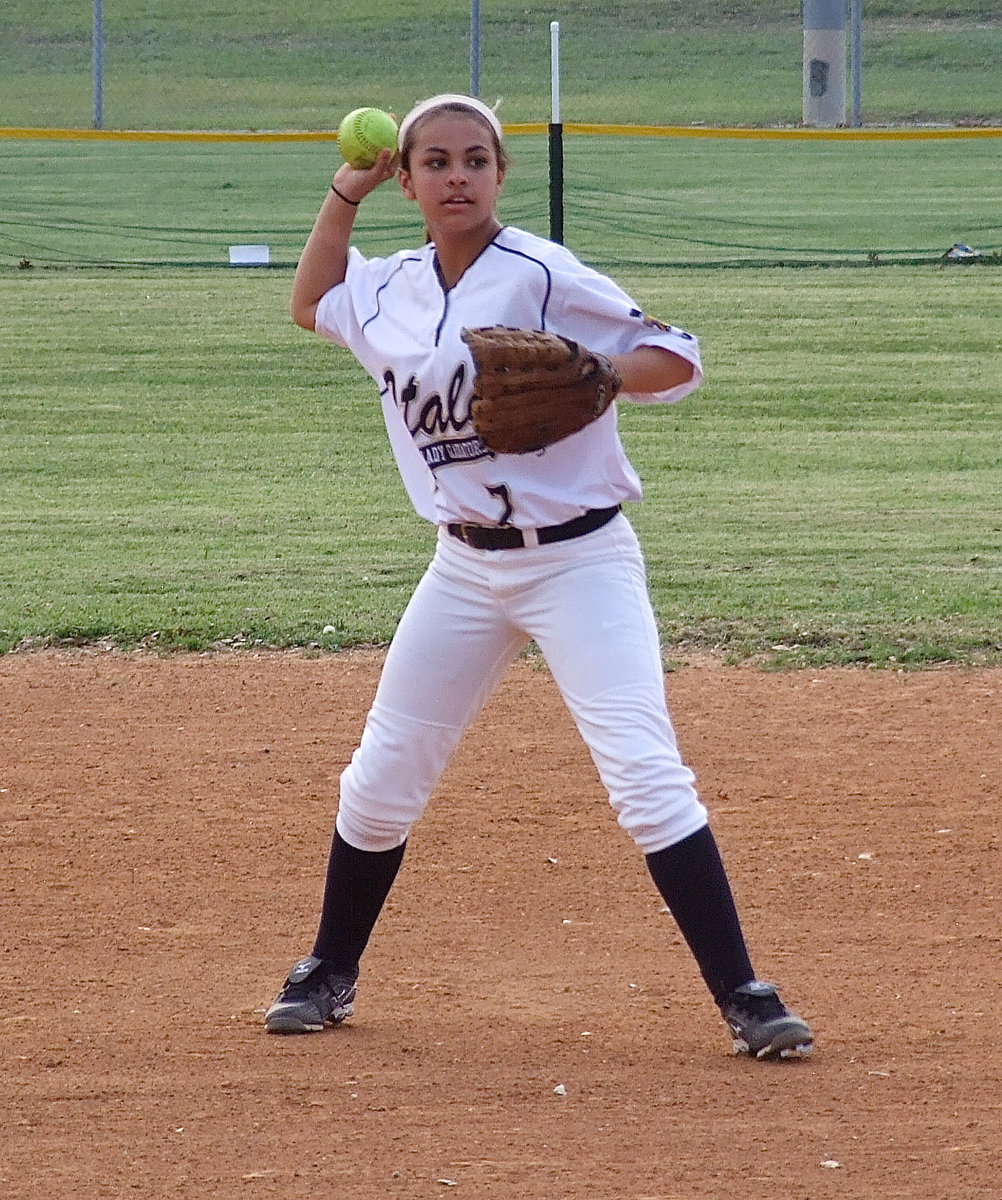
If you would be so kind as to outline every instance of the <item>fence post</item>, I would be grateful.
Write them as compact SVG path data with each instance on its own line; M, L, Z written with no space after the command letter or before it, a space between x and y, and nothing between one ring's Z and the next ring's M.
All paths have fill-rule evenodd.
M863 18L862 14L863 0L851 0L852 48L851 60L852 88L851 125L858 128L862 123L862 32Z
M93 0L92 59L93 89L93 128L99 130L103 129L104 121L103 107L104 73L104 41L103 0Z
M470 41L470 94L478 99L480 95L481 57L481 20L479 0L471 0Z

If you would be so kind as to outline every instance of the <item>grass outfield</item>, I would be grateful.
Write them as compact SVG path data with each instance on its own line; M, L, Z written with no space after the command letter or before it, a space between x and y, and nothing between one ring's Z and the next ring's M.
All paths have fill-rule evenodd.
M174 648L234 644L342 646L386 640L430 553L433 531L411 513L390 457L372 387L352 359L293 327L285 316L291 273L276 271L28 271L0 276L5 317L0 353L5 377L0 412L1 555L0 650L43 641L106 639ZM636 273L622 280L648 308L689 326L702 337L709 376L706 388L674 409L623 408L623 437L647 485L647 501L631 510L651 563L653 595L666 641L769 656L784 662L999 661L1002 657L1002 360L999 341L1002 275L988 268L899 267L876 270L700 270Z

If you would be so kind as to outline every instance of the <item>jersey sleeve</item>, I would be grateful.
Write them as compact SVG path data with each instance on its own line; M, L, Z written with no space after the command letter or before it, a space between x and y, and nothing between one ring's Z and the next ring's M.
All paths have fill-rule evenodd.
M350 348L356 343L361 331L357 308L357 303L364 277L378 266L378 260L367 260L358 249L352 246L349 250L346 276L344 281L330 289L321 299L316 310L315 331L321 336L337 345Z
M696 389L704 379L698 340L692 333L647 315L617 283L596 271L573 260L569 264L554 271L554 294L550 306L547 326L551 331L574 339L591 349L606 355L624 354L641 346L653 346L666 349L694 366L693 378L684 383L657 393L621 393L622 397L642 404L675 403Z

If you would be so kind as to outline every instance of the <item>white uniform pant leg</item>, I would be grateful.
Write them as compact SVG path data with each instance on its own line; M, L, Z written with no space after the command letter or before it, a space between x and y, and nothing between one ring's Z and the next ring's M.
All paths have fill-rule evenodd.
M691 835L707 823L707 811L697 797L693 772L682 762L668 709L658 633L650 601L643 556L633 528L623 515L592 535L532 551L549 555L554 569L520 596L516 618L535 638L590 751L619 822L644 853L654 853Z
M442 544L407 606L391 644L360 743L342 776L337 827L343 839L362 851L384 851L400 845L423 812L463 733L491 694L504 671L528 641L499 611L486 573L477 573L476 564L455 559Z

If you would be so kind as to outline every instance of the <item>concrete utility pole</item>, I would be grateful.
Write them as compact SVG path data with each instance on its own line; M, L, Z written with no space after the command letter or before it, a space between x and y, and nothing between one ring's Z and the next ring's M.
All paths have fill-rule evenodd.
M832 128L846 123L846 87L848 0L804 0L803 105L803 124L809 126Z

